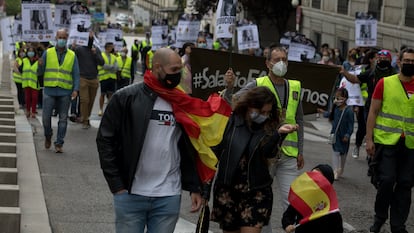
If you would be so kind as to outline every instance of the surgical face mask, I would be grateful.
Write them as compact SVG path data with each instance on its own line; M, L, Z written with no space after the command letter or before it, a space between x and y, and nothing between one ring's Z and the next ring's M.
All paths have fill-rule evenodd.
M56 43L57 47L58 47L62 48L66 46L67 42L67 40L65 39L58 39L57 41L57 45Z
M29 51L28 53L27 51L27 56L31 58L32 57L34 57L35 53L33 51Z
M267 116L257 113L259 112L253 111L250 113L250 117L252 121L258 124L261 124L267 120L268 118Z
M207 44L205 43L198 43L197 46L199 48L206 48L207 46Z
M409 77L414 76L414 64L403 63L401 69L401 73L405 76Z
M272 68L272 70L273 74L274 74L279 77L283 77L286 74L287 70L287 66L285 62L281 61L280 61L276 63L275 63Z
M181 77L181 71L179 71L179 72L171 74L166 73L165 77L163 79L159 78L159 80L163 86L169 89L173 89L174 88L180 83Z
M330 59L330 57L328 56L323 56L322 59L324 62L328 62Z

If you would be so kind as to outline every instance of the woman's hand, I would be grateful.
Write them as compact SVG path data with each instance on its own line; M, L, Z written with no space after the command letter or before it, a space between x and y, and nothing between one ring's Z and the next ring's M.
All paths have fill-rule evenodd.
M299 126L297 123L296 125L290 124L283 124L283 125L279 127L278 132L280 134L285 134L290 133L296 131L299 127Z

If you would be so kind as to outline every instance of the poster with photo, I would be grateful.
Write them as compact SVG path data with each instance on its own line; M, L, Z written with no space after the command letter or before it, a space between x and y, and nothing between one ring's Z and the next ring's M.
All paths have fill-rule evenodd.
M340 82L339 87L341 87L346 88L348 92L348 96L347 105L354 106L352 105L359 106L364 106L365 104L364 100L362 96L360 85L359 83L352 83L348 81L345 77L343 77ZM348 72L354 75L358 75L362 72L363 68L363 66L361 65L357 65L353 70L349 70Z
M237 0L219 0L216 13L216 22L215 33L217 38L232 38L234 33L236 20L236 16Z
M105 43L112 42L114 45L114 50L117 51L121 51L123 46L123 33L122 29L114 28L108 28L105 33Z
M152 46L152 50L156 50L160 48L168 46L168 23L167 19L162 19L164 20L153 20L152 23L151 32Z
M201 20L195 15L188 14L184 14L180 16L176 29L176 41L175 46L178 47L182 47L184 43L188 42L192 42L195 43L197 39L200 28Z
M71 12L70 10L71 6L67 4L56 4L55 6L54 21L55 29L57 30L61 28L65 28L69 29L70 28L71 18Z
M246 25L237 27L237 35L238 49L240 50L244 50L248 49L253 48L255 49L260 47L259 35L257 25L253 24L249 24L251 25Z
M8 53L14 51L15 47L15 44L13 38L11 22L12 22L12 18L10 17L5 17L0 20L1 33L3 44L3 54Z
M15 43L21 41L22 39L22 20L20 19L15 19L13 25L13 40Z
M25 1L22 1L21 9L22 17L22 40L27 41L35 41L40 42L53 40L54 36L54 29L51 11L51 3L41 3Z
M375 47L377 44L377 20L373 14L361 12L356 12L355 27L355 45L357 46L370 47Z
M91 28L92 24L91 23L91 16L87 14L72 14L71 17L71 23L69 32L69 36L68 43L70 44L74 43L77 45L81 46L85 46L88 44L89 36L89 32Z

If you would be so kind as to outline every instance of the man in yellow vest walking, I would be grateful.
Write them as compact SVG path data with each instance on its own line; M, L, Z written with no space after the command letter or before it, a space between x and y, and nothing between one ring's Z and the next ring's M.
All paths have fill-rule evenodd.
M409 215L412 194L411 191L414 184L414 49L408 48L401 52L399 61L400 73L386 77L378 81L373 93L367 121L366 146L367 153L376 164L373 168L372 180L371 181L377 189L375 204L375 214L374 223L370 228L370 232L379 233L382 226L390 214L390 224L392 233L405 233L409 232L405 228L405 223Z
M299 125L298 130L288 135L283 142L280 155L278 155L276 160L271 162L270 173L276 178L281 196L283 210L286 210L289 204L288 197L290 186L294 179L301 174L299 170L303 168L304 164L303 153L303 137L304 133L303 128L303 113L301 101L301 83L296 80L289 80L284 78L287 71L287 67L288 63L286 50L281 47L272 46L266 59L266 65L269 70L268 76L260 77L249 83L237 93L235 95L235 101L246 91L256 86L267 86L275 95L279 109L281 109L281 122ZM261 232L271 232L271 224L263 228Z
M118 69L118 65L116 56L112 52L114 49L114 44L110 42L105 44L105 51L102 52L102 56L104 61L104 66L98 66L98 76L100 83L101 93L99 101L99 105L100 109L98 113L99 117L103 115L103 110L105 95L109 101L116 89L116 80L117 78L116 73Z
M117 90L129 85L134 74L133 69L133 62L131 57L127 55L129 50L125 47L123 47L120 53L120 56L117 57L118 68L117 83Z
M51 145L51 138L53 133L51 125L51 118L53 109L56 105L59 117L56 141L54 143L56 153L63 153L62 149L66 132L67 126L68 110L72 99L77 97L79 89L79 80L80 78L78 62L75 53L66 47L68 36L66 29L59 29L56 33L56 47L53 47L46 50L38 61L39 69L39 75L44 75L43 111L42 120L44 129L45 141L45 148L48 149Z

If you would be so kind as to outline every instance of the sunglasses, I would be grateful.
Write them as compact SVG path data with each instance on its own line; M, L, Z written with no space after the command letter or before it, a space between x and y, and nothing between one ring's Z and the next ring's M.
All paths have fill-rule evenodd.
M380 51L376 54L381 55L388 56L390 53L387 51Z

